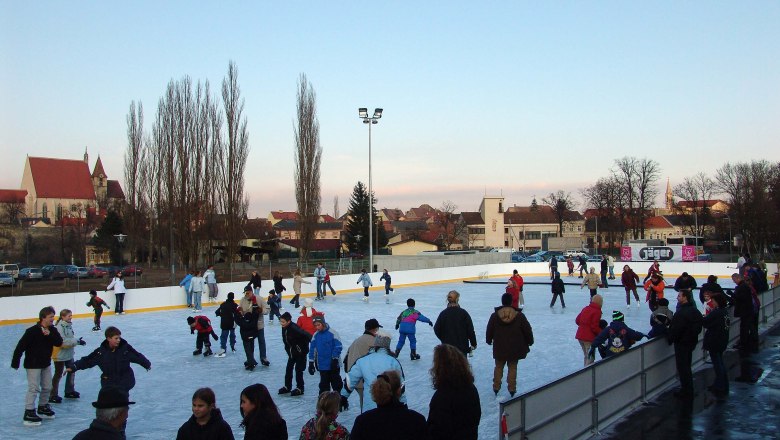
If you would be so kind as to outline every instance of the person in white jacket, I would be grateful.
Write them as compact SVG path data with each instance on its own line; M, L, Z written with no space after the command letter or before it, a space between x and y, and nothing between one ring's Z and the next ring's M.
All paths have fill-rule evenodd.
M62 403L62 398L59 394L59 383L66 368L74 366L74 348L78 345L86 345L86 343L82 338L76 339L72 326L72 320L73 316L71 310L67 309L62 309L55 327L63 338L63 342L61 347L55 347L52 354L52 359L54 362L54 373L52 377L52 390L48 402L51 403ZM73 399L81 397L79 393L75 390L75 371L66 372L64 395L65 398Z
M121 271L115 275L110 284L106 287L105 291L112 290L114 291L116 300L115 309L115 313L118 315L124 315L124 298L127 291L123 277Z
M367 274L366 269L362 269L362 273L358 279L356 284L362 284L364 290L364 294L363 301L368 303L369 297L369 287L373 285L370 276Z
M201 275L201 271L196 271L190 282L189 288L193 298L194 306L193 313L200 312L202 311L201 301L203 292L205 287L205 279Z
M344 410L349 408L348 398L356 384L363 382L366 389L370 389L372 385L379 375L388 370L397 370L403 383L404 375L402 367L400 363L390 352L391 334L379 330L374 339L373 347L368 354L359 358L351 368L347 376L345 387L341 391L341 409ZM376 407L376 403L371 399L365 399L361 404L361 414ZM403 403L406 403L406 395L402 395L399 400Z

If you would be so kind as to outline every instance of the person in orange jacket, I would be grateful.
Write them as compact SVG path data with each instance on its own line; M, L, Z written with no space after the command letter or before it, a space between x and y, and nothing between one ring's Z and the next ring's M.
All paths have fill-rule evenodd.
M653 311L658 307L658 300L664 298L664 294L665 282L660 272L655 272L644 284L644 288L647 292L646 298L646 302L648 302L650 310Z

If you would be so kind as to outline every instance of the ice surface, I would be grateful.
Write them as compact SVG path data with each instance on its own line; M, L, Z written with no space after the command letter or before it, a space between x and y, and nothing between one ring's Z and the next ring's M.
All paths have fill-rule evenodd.
M127 431L129 439L171 439L191 414L191 396L196 388L208 386L215 390L217 402L237 438L243 438L239 410L239 394L246 385L259 382L267 386L287 423L290 438L298 438L301 427L314 413L319 376L305 373L306 391L303 397L277 396L276 392L283 384L286 357L281 340L281 329L277 321L265 329L270 367L259 366L253 373L243 369L244 354L239 340L236 351L223 358L192 356L196 337L191 335L184 318L190 315L188 308L170 311L103 316L102 327L117 326L125 339L153 362L151 372L134 365L137 383L130 398L138 403L131 407ZM454 289L461 293L461 305L472 315L479 344L474 356L470 358L480 395L482 410L479 438L494 439L498 434L498 401L509 398L505 381L497 400L492 391L493 361L491 347L484 343L485 326L504 289L503 285L449 283L411 287L397 287L391 295L391 304L385 304L383 291L372 291L369 304L361 302L362 292L328 296L326 302L315 302L315 308L324 312L328 322L340 335L345 348L363 332L365 320L376 317L386 330L394 333L393 349L398 338L393 326L407 299L413 297L419 311L434 321L444 306L447 291ZM536 342L518 368L518 392L522 393L574 371L582 366L582 352L574 336L576 329L574 318L589 301L588 289L567 285L566 308L548 306L551 298L549 285L525 285L525 312L532 326ZM76 389L83 395L79 400L66 399L53 406L57 419L45 420L40 427L23 427L22 420L27 383L23 368L17 371L8 368L14 347L27 325L0 326L0 350L4 367L0 372L0 393L4 401L0 408L0 439L11 439L56 437L68 439L89 425L94 416L93 402L99 390L99 368L77 372ZM404 369L409 407L427 416L428 404L433 393L429 373L432 349L438 342L430 326L417 323L417 350L423 359L410 362L408 341L399 358ZM649 331L649 311L644 301L644 292L640 290L641 307L626 310L624 291L620 286L600 291L604 296L604 319L610 321L612 309L624 311L628 326L643 332ZM76 336L83 336L88 346L76 348L76 358L87 355L104 339L102 333L91 333L92 321L85 318L72 321ZM350 429L359 413L358 396L350 396L350 409L340 415L338 420ZM212 318L218 333L218 319L214 315L215 305L205 305L203 313ZM676 303L674 291L666 290L672 309ZM284 304L296 320L298 314L285 300ZM541 277L527 277L525 281L547 281ZM566 282L578 282L576 278L564 277Z

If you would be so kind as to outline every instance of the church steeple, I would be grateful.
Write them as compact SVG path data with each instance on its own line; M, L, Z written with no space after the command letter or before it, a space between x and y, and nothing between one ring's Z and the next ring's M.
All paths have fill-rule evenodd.
M674 202L673 201L673 195L671 187L669 178L667 178L667 185L665 194L666 200L666 209L668 210L672 210Z
M87 150L87 146L85 146L85 151L83 160L88 166L89 160L89 158Z

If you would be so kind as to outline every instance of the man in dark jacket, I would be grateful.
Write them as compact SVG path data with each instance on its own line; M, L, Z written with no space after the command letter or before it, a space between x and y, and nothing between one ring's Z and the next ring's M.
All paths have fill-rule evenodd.
M728 375L723 358L723 354L727 347L729 337L730 323L726 297L722 294L713 294L712 299L717 305L708 315L704 317L702 323L705 330L703 341L703 349L708 351L710 356L715 374L715 379L713 385L707 388L717 395L724 395L728 394Z
M736 273L732 275L732 279L736 286L733 292L734 316L740 319L739 330L740 328L740 336L738 344L739 352L741 357L748 357L752 351L757 350L757 334L754 335L754 321L757 321L754 307L752 291L744 279L742 275Z
M448 293L447 298L447 307L439 315L434 326L434 332L443 344L449 344L455 346L466 355L477 347L477 342L472 320L468 312L461 308L459 304L459 293L453 290Z
M63 343L63 339L53 324L55 312L54 307L48 306L40 310L38 322L24 332L17 345L12 356L11 367L15 369L19 368L22 355L25 356L23 367L27 370L28 388L25 401L25 410L22 422L26 425L36 426L41 424L41 416L45 418L53 418L55 414L47 402L52 389L52 382L51 359L53 347L60 347ZM37 414L35 403L36 397L38 397Z
M114 326L106 328L105 335L106 339L90 354L76 361L72 368L68 368L66 372L82 370L98 366L101 371L101 388L112 387L118 388L129 395L129 391L135 386L135 378L130 363L134 363L140 365L148 371L151 367L151 363L145 356L134 349L126 340L122 339L120 330Z
M674 345L675 358L677 371L680 382L680 389L673 394L677 397L682 398L692 398L694 393L692 369L692 354L698 342L698 336L702 329L702 314L694 304L692 292L682 289L677 295L678 307L672 318L671 324L666 336L669 342Z
M678 292L685 290L691 292L697 287L697 283L695 279L686 272L682 272L681 276L676 279L674 286L674 290Z
M521 311L511 307L512 298L510 294L503 294L501 300L503 306L495 308L495 312L490 316L486 330L486 343L493 346L493 356L495 363L493 382L493 391L497 395L501 387L504 365L508 365L507 383L510 395L514 396L516 389L517 366L519 359L525 359L534 341L532 329L526 317Z
M124 428L129 415L129 405L136 403L130 401L126 392L117 388L111 387L107 387L100 390L97 401L92 403L96 410L96 417L91 423L89 428L78 433L72 440L124 440L126 437L124 432Z
M227 296L227 300L224 302L216 309L215 314L220 317L220 327L221 331L219 339L220 342L221 352L216 355L216 357L224 357L226 353L227 343L229 337L232 352L235 352L236 337L235 332L235 313L238 307L238 306L234 301L234 292L229 292ZM257 272L253 272L253 281L255 273Z
M277 393L284 394L290 393L291 396L301 396L304 392L304 377L303 373L306 367L306 358L309 350L309 346L311 339L311 335L296 324L291 322L291 316L289 312L285 312L279 319L280 324L282 328L282 337L288 358L285 376L285 385ZM292 390L292 383L293 369L295 370L296 388Z
M600 263L600 269L601 283L603 286L603 288L608 288L607 273L608 275L608 262L607 257L606 255L602 255L602 259Z

